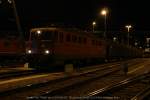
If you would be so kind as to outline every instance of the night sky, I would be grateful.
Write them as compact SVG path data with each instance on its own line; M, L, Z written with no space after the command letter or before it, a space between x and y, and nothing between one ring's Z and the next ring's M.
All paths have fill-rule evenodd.
M150 29L150 12L149 1L147 0L15 0L22 28L27 31L32 27L49 26L53 24L57 24L61 25L72 26L81 28L85 29L89 29L92 27L91 24L94 19L97 23L97 30L103 30L104 17L99 14L100 10L104 7L108 7L109 13L107 18L107 22L108 30L111 31L117 31L124 30L126 24L130 24L134 27L133 28L132 30L137 31L149 31ZM1 1L2 1L0 8L0 28L1 30L5 30L14 29L15 27L15 18L14 18L12 9L11 4L10 4L6 2L8 0L0 0Z

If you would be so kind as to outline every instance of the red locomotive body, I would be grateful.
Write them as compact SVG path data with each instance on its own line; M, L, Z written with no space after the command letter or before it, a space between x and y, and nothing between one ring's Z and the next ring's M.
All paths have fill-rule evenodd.
M50 27L52 28L35 28L31 29L29 41L27 41L25 47L24 45L25 41L23 41L19 40L19 38L8 35L7 37L1 37L0 40L0 66L4 64L16 63L21 62L26 63L24 62L28 61L31 68L32 67L39 69L51 69L49 70L58 69L63 69L63 65L70 63L74 65L74 67L80 67L86 64L90 64L97 63L105 61L105 59L109 60L109 61L113 59L119 59L140 57L144 54L143 53L142 49L138 49L134 47L129 46L108 40L100 38L92 33L84 31L80 31L76 29L72 29L60 28ZM27 54L25 56L25 50Z
M95 36L90 33L82 31L68 29L58 28L35 28L31 30L30 39L28 43L27 53L30 53L29 59L31 59L31 61L30 62L36 66L36 67L40 65L37 64L42 64L40 63L47 64L49 61L50 65L62 65L66 63L70 63L77 64L81 62L85 62L88 63L97 60L104 59L106 54L106 50L105 52L106 46L104 40L94 37ZM35 61L32 60L34 59Z
M10 37L5 37L4 39L4 37L0 39L0 64L3 65L9 65L11 63L19 62L22 58L25 53L24 50L23 43L22 45L19 39L20 38L17 38L13 36L8 36Z
M26 52L28 53L28 59L31 67L33 67L41 69L57 69L62 68L63 70L63 67L55 67L62 65L70 63L75 65L75 67L80 67L85 64L91 64L104 61L105 59L109 60L116 59L121 59L137 57L141 57L142 55L142 50L140 50L136 48L127 46L123 44L120 44L116 42L103 40L102 38L98 38L97 36L92 33L83 31L80 31L76 29L72 29L56 28L52 27L50 28L35 28L31 29L30 34L30 38L27 44Z

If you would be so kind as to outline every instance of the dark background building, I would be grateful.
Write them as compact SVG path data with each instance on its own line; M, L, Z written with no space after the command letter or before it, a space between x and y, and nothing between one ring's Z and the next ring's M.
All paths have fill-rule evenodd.
M131 34L132 37L136 38L137 41L142 41L144 44L145 38L149 36L150 18L149 7L148 3L149 4L147 0L138 1L124 0L125 1L117 0L65 0L29 0L15 0L18 13L20 20L21 26L25 36L27 36L30 28L34 27L47 26L52 26L56 25L59 26L76 27L85 30L92 30L92 22L95 21L97 22L95 29L99 31L103 31L104 29L104 20L103 16L100 15L100 11L103 7L107 7L109 11L107 18L107 31L113 32L111 33L114 34L120 34L128 32L124 25L130 24L132 25ZM13 13L13 9L12 5L11 0L0 0L0 30L6 30L10 31L13 30L13 31L17 30L15 18Z

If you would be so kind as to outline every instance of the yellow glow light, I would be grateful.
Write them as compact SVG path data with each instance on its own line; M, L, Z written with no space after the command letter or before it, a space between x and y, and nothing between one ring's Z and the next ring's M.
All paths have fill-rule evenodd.
M91 24L96 25L96 22L95 21Z
M129 25L124 26L127 28L131 28L133 26Z
M45 54L49 54L50 53L49 50L45 50Z
M41 31L39 30L37 30L37 34L40 35L41 33Z

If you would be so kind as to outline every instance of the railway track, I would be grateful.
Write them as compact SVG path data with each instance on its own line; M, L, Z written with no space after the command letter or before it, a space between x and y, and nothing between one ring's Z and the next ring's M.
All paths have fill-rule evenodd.
M111 86L109 86L106 88L101 89L93 92L89 94L89 96L90 98L95 97L108 98L106 97L114 98L114 97L119 100L149 100L145 98L149 98L150 92L150 73L148 73L146 74L134 77L130 79L125 80Z
M69 90L75 90L78 91L78 90L79 89L81 89L80 87L84 86L85 84L90 83L96 80L100 79L102 79L98 81L103 81L105 78L105 81L103 84L103 86L105 85L106 87L107 83L105 83L106 82L108 81L109 83L114 79L117 77L120 77L120 64L113 65L108 67L105 67L107 66L101 68L101 69L90 72L84 73L71 77L66 77L59 79L51 81L48 81L44 80L43 82L39 82L39 84L29 84L23 87L19 87L15 89L11 90L4 91L0 93L0 98L3 98L1 99L6 100L10 98L12 99L16 99L16 98L20 100L20 99L22 100L31 99L35 99L41 97L57 96L59 94L60 97L60 92L62 96L69 95L71 95L68 93L73 93ZM108 77L107 81L106 79L109 75L109 77L112 76L113 78L111 81ZM118 78L118 80L116 80L116 82L122 80L122 78ZM136 63L134 62L129 64L131 65L131 66ZM68 94L65 94L67 90ZM114 77L113 75L112 73L114 73ZM76 90L77 87L78 88L77 90Z
M55 99L55 97L65 97L65 99L68 99L68 97L72 99L82 99L82 97L87 97L88 93L90 93L90 91L94 91L94 89L106 87L108 84L109 86L111 82L111 85L113 82L113 84L121 81L127 79L125 78L128 78L121 74L121 71L116 71L116 72L109 74L105 75L104 77L94 78L91 80L86 81L78 83L79 84L75 84L71 86L65 87L60 89L60 88L54 91L50 91L42 95L39 96L42 97L50 97ZM77 98L78 97L80 98Z
M3 79L7 80L8 79L16 78L25 76L32 75L39 73L41 73L34 70L25 70L27 71L22 71L10 72L4 73L0 73L0 80Z
M8 67L9 68L3 68L5 69L1 68L0 70L8 70L10 71L5 71L0 73L0 80L3 79L7 79L16 78L24 76L28 76L33 74L34 76L34 74L43 73L35 70L23 70L19 71L15 69L12 69ZM103 64L105 65L95 67L94 70L97 69L99 69L99 67L108 66L112 64L120 64L120 62L116 62L118 63L114 63L108 64L110 63L106 64ZM86 68L86 70L92 70L92 67L88 67L90 68ZM81 72L84 71L84 68L81 68L80 70ZM140 62L136 62L134 63L138 63ZM133 62L132 64L134 64Z
M95 79L100 77L104 77L105 75L110 74L113 72L119 71L118 70L118 68L114 67L118 65L113 65L115 66L112 66L108 68L103 68L97 71L89 72L79 75L72 77L68 77L52 81L46 81L38 84L32 85L28 85L24 87L18 88L12 90L6 91L0 93L0 98L4 99L2 100L10 99L8 98L14 99L18 98L22 100L26 100L26 98L30 99L35 96L35 97L37 96L44 95L48 93L54 92L61 89L64 89L65 87L72 86L79 83L80 85L83 81L83 84L86 80L87 82L93 80L93 77L95 77ZM102 74L99 74L100 73Z

